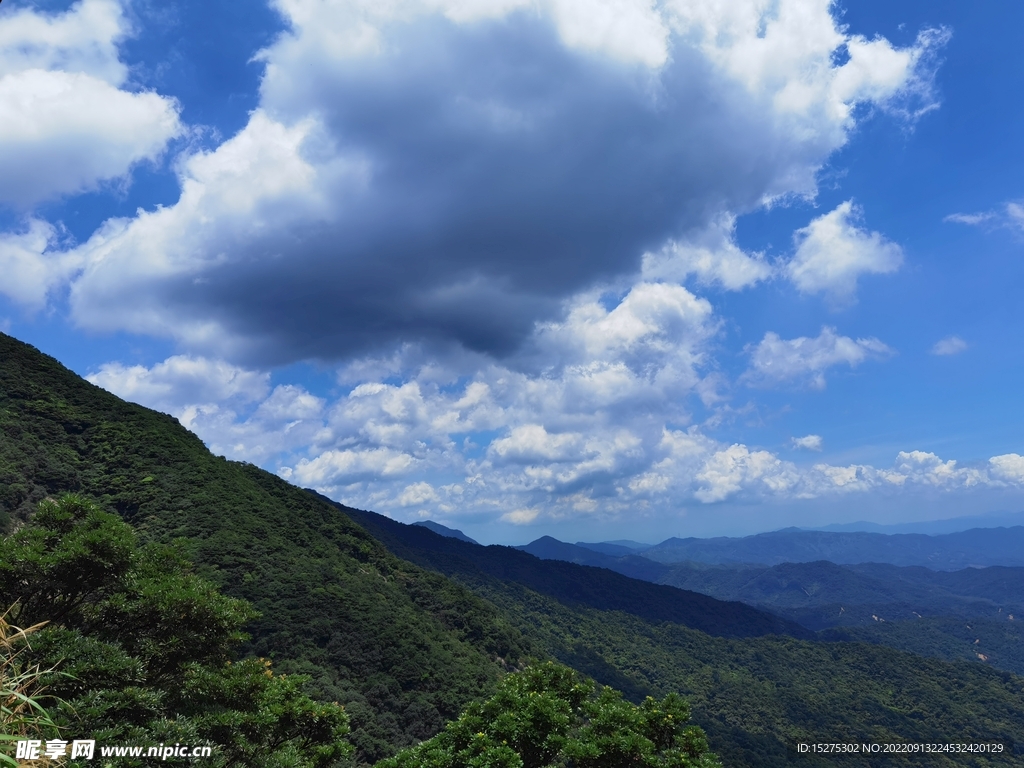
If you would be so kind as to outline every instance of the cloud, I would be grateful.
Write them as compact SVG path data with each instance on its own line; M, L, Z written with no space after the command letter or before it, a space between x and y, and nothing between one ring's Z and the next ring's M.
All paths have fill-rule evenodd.
M767 278L767 268L757 255L743 254L731 241L732 217L786 194L814 194L816 171L853 128L855 105L909 97L930 76L924 55L936 42L926 36L906 50L848 35L837 25L826 0L783 0L776 15L728 2L653 5L645 2L362 3L279 0L290 29L264 52L260 106L242 131L211 153L186 158L180 165L181 200L173 206L108 223L77 251L87 266L70 291L73 317L85 328L128 329L175 338L197 351L267 364L297 359L358 357L403 341L461 347L505 358L529 339L535 323L557 320L565 298L638 273L644 253L672 252L678 269L733 289ZM831 54L845 44L851 58L839 65Z
M996 218L996 214L992 212L986 212L982 213L968 214L956 213L945 216L943 221L963 224L973 226L989 222Z
M853 368L868 360L886 358L895 352L875 337L858 339L837 335L835 328L823 327L818 337L800 337L786 341L773 332L766 333L762 341L750 350L751 364L741 379L755 386L776 386L782 384L806 385L816 389L822 389L826 386L825 371L834 366L844 364Z
M810 434L802 437L795 437L791 438L792 446L797 449L807 450L821 452L824 441L820 435Z
M658 252L644 254L642 266L642 277L649 280L657 279L681 282L693 274L701 284L718 284L728 290L740 290L765 280L772 276L774 270L761 253L747 254L735 242L736 217L731 214L723 214L704 230L693 233L685 239L671 241Z
M280 460L291 452L307 448L323 428L324 401L296 385L281 385L271 388L269 374L239 367L223 360L177 355L149 367L108 362L86 377L89 381L125 399L175 416L184 426L200 435L214 453L245 461L266 462L272 459Z
M53 288L64 283L79 266L81 262L77 255L61 250L59 232L55 227L41 219L29 219L22 232L0 232L0 272L4 276L0 284L0 292L28 310L39 310L46 306L48 295Z
M695 478L698 485L694 495L698 500L707 503L722 501L747 487L755 486L772 493L784 492L793 488L799 481L799 474L793 465L782 461L772 453L763 450L751 451L745 445L736 444L716 452L707 459Z
M996 479L1010 483L1019 484L1024 483L1024 456L1014 453L989 458L990 472Z
M858 227L857 223L862 217L862 211L850 201L846 201L830 212L813 220L809 225L795 233L796 252L793 258L786 266L786 274L802 293L826 293L835 304L840 306L854 301L859 277L864 274L887 274L897 270L903 261L902 249L876 232L869 232Z
M942 221L963 224L970 226L977 226L986 225L991 228L1004 227L1024 232L1024 204L1016 201L1009 201L994 210L968 214L962 213L954 213L946 216Z
M968 345L964 340L959 337L954 335L943 339L935 343L931 350L931 354L941 356L946 356L959 354L967 349Z
M589 402L576 409L565 407L579 373L571 366L528 374L495 364L463 377L453 370L443 377L434 365L417 368L404 383L364 382L325 401L292 384L270 388L267 375L220 361L176 356L152 367L107 365L89 379L134 400L168 409L216 450L232 458L262 462L293 483L317 489L345 503L412 520L424 514L451 520L470 517L524 525L549 520L675 516L681 508L741 500L800 500L853 494L964 493L980 489L1024 488L1024 458L1016 454L997 455L982 465L966 465L920 450L899 451L891 467L793 463L762 447L717 442L697 425L672 427L687 418L673 393L654 405L652 390L626 386L597 409ZM820 435L793 439L794 448L821 449Z
M4 114L0 142L0 204L26 210L42 201L95 188L100 182L123 178L136 163L157 158L170 140L183 132L175 101L152 93L127 89L128 68L118 59L117 44L128 31L120 4L112 0L82 0L62 14L48 15L29 8L6 13L0 29L0 114Z
M87 380L125 399L156 409L175 414L187 405L204 404L224 404L226 400L247 403L265 399L269 392L269 375L247 370L223 361L177 354L149 368L141 365L127 366L120 363L108 363L101 366L97 372L86 376Z

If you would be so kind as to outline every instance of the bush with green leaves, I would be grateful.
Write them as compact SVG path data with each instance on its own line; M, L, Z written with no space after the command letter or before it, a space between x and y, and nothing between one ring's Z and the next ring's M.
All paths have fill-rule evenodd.
M0 766L18 766L14 754L15 741L32 737L57 738L58 731L45 706L41 678L53 671L41 669L38 664L26 663L25 659L29 636L41 629L41 624L22 629L9 624L6 613L0 616Z
M547 662L504 677L497 693L485 702L471 704L458 719L433 738L378 763L376 768L628 768L712 768L720 763L710 752L702 729L688 724L689 708L679 696L672 693L659 702L649 697L637 706L626 701L613 688L597 687L568 668Z
M81 496L68 494L42 502L28 525L0 541L0 594L13 603L9 611L12 620L25 624L48 623L36 634L29 654L40 668L60 667L60 674L43 675L42 682L60 702L50 712L55 723L74 738L92 738L101 743L146 745L159 743L208 744L215 746L212 765L322 767L335 765L349 754L347 715L339 705L315 702L302 690L307 678L274 674L269 661L261 659L233 660L232 652L245 638L242 627L257 615L245 601L229 598L194 573L179 548L154 544L140 546L131 527Z

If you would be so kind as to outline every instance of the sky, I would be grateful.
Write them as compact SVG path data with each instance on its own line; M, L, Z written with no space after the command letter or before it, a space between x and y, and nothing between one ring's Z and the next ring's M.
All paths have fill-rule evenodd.
M727 535L864 520L888 524L1024 509L1024 447L1021 289L1024 285L1023 5L1001 2L766 0L224 0L7 0L0 5L0 327L118 396L171 414L221 456L257 464L293 483L407 523L431 518L486 543L524 543L545 534L572 541Z

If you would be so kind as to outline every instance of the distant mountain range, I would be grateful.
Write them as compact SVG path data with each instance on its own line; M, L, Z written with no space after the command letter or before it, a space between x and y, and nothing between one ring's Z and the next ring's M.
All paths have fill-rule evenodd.
M479 544L475 540L465 534L461 530L453 529L430 520L418 522L413 524L419 526L424 527L442 536L453 538L466 542L474 544Z
M1009 528L981 528L941 535L814 531L792 528L740 538L672 538L650 547L634 548L615 543L566 543L546 536L518 548L539 557L609 568L636 578L658 581L664 571L649 563L667 565L686 562L718 565L803 563L827 560L837 564L880 563L902 566L917 566L946 571L998 565L1024 567L1024 525Z
M842 532L870 532L890 534L907 533L915 533L932 535L958 532L976 528L1012 527L1024 525L1024 511L1012 513L1000 512L978 515L956 517L947 519L895 524L881 524L865 521L830 525L808 529L812 530Z
M1017 674L1024 674L1024 567L993 566L949 571L882 563L838 564L824 560L770 565L746 563L714 564L696 562L660 563L632 554L619 557L545 537L519 548L538 557L604 568L635 578L668 584L727 601L739 601L791 620L818 633L823 639L871 642L946 659L978 660Z
M937 570L949 570L996 565L1024 566L1024 525L1010 528L981 528L941 535L811 531L788 529L739 538L672 538L637 554L664 563L691 561L716 564L739 563L758 563L769 565L826 560L840 564L875 562L904 566L921 566Z
M442 538L424 533L425 526L405 525L375 513L344 508L346 513L399 556L427 568L436 569L449 576L470 574L515 582L536 592L566 603L606 611L619 611L653 623L670 622L702 631L712 636L736 638L783 634L808 640L814 636L799 624L735 601L723 601L676 587L652 583L653 578L637 579L599 568L584 568L556 557L538 558L511 547L477 545L446 536ZM664 567L639 557L634 559L650 566L652 575ZM335 503L324 497L317 497L328 503Z

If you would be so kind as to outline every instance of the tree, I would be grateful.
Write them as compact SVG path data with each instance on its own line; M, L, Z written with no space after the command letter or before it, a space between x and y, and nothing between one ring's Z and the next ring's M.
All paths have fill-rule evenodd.
M330 766L352 751L344 739L349 721L340 705L314 702L303 691L306 677L274 675L269 661L261 659L232 660L232 652L245 637L243 626L257 615L247 602L227 597L194 573L179 547L152 544L140 546L133 530L117 516L104 512L86 498L70 494L42 502L26 527L0 541L0 593L13 602L9 615L21 623L48 623L36 635L28 654L41 667L60 665L60 675L43 675L43 682L62 702L50 710L56 725L107 743L132 744L180 743L216 745L213 765L250 766Z
M659 702L649 697L638 706L623 700L618 692L606 687L598 689L569 668L546 662L506 676L491 700L470 705L459 718L433 738L377 764L377 768L627 768L712 768L719 765L700 728L688 724L689 708L678 695L670 694Z

